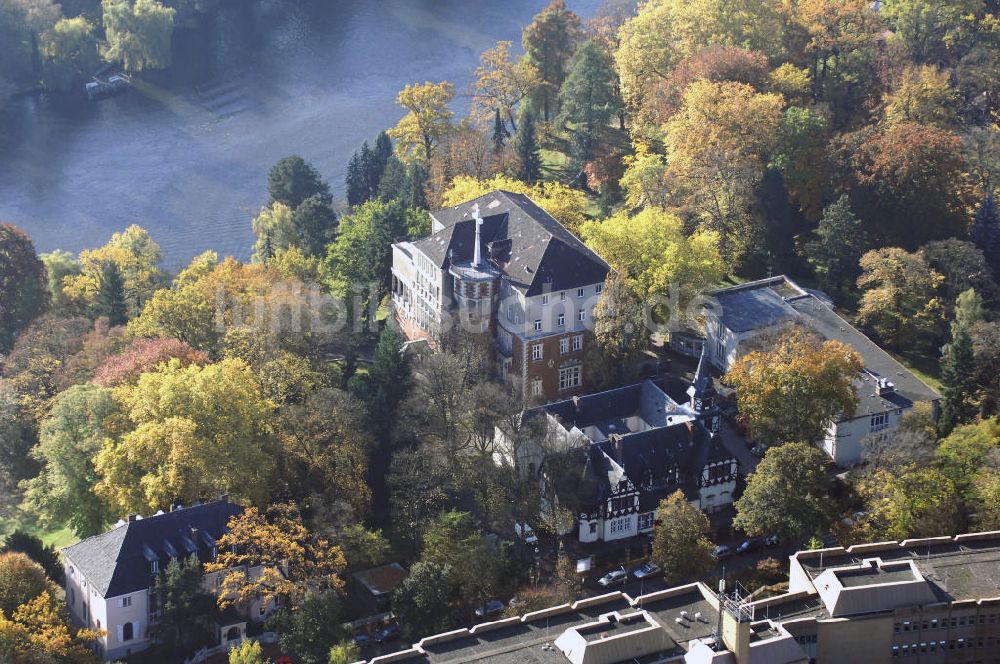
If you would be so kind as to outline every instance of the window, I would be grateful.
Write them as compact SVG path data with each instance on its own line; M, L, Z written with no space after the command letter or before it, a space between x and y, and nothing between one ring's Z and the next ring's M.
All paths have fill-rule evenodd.
M639 524L638 526L639 530L645 530L653 527L655 519L655 512L648 512L639 515Z
M561 291L560 294L560 300L562 301L566 300L566 291Z
M579 288L577 291L577 297L580 298L584 297L584 290L583 288Z
M154 560L152 561L151 562L151 573L153 574L157 574L158 572L158 560Z
M126 608L132 605L132 596L125 596L120 598L118 604L119 608Z
M592 522L590 523L589 524L589 530L590 534L596 534L597 524L596 522Z
M884 430L888 427L888 413L880 413L872 416L870 421L872 433Z
M569 338L560 338L560 353L565 354L569 352Z
M581 308L578 312L578 320L582 322L586 320L586 310Z
M564 327L565 325L565 315L564 313L560 313L557 317L557 326L560 327Z
M582 350L583 346L583 335L575 335L572 340L572 347L573 351L578 351Z
M545 295L542 295L541 301L542 305L547 305L549 302L549 297L546 293Z
M611 512L617 512L628 509L634 505L634 499L630 497L619 497L617 498L612 498L609 502L609 508Z
M128 622L119 626L120 638L121 642L125 642L133 640L134 636L134 627L132 622Z
M532 394L535 396L540 396L542 393L542 380L538 378L532 379Z
M595 294L599 294L603 292L603 283L600 283L595 286Z
M628 530L630 521L629 517L622 517L624 518L614 519L610 522L609 531L612 535L620 532L624 532Z
M543 344L534 344L532 347L532 359L536 361L543 358Z
M581 366L574 366L560 369L559 374L559 389L562 390L580 386L581 384Z
M534 323L534 329L536 332L542 330L542 321L540 320L535 320Z

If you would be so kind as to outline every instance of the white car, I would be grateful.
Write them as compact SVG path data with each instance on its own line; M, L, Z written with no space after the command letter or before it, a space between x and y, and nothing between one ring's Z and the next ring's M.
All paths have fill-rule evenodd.
M732 555L732 551L729 546L725 545L718 545L713 549L712 554L713 558L719 560L727 558Z
M624 567L609 572L598 580L598 584L603 587L607 587L623 583L626 581L628 575Z
M538 543L538 538L531 526L525 523L523 527L523 535L525 543L530 545L534 545Z

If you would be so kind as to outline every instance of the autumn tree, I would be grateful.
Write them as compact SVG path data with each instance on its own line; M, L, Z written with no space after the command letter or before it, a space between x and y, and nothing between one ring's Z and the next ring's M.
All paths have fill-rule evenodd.
M60 18L51 29L43 33L41 40L41 55L43 59L43 70L42 77L45 87L52 90L67 92L82 81L86 80L100 65L97 42L94 25L84 16L78 16L71 18Z
M971 502L976 501L978 488L976 483L977 473L990 467L990 458L1000 453L1000 421L996 417L958 426L940 441L935 454L940 464L941 471L954 482L955 488L964 500Z
M206 572L220 572L222 577L217 600L221 609L233 605L242 606L256 599L270 605L278 600L283 606L293 608L299 606L309 592L340 591L344 585L341 575L346 563L341 549L320 536L310 532L303 524L297 508L291 504L273 504L264 511L251 507L229 521L229 530L217 542L219 554L214 561L205 565ZM260 574L248 574L247 569L261 566Z
M874 330L883 341L898 349L917 340L920 335L934 332L939 327L942 316L941 305L936 293L943 278L930 267L922 253L910 253L895 246L866 252L860 262L862 273L858 280L858 285L863 291L858 312L858 322Z
M319 196L328 200L330 196L329 186L322 178L318 171L308 162L298 155L294 154L279 160L270 170L267 177L267 187L272 203L280 203L293 211L308 198L312 196Z
M228 661L229 664L269 664L269 658L264 657L260 641L252 641L246 640L229 650Z
M633 364L639 354L648 347L649 330L646 325L646 311L642 304L630 289L626 280L617 272L613 272L608 275L601 295L594 309L594 335L602 350L612 364L619 366Z
M884 112L886 121L890 123L910 122L947 128L956 122L957 95L951 86L949 73L930 65L907 67L895 90L887 97Z
M973 483L974 493L971 501L975 525L982 530L995 530L1000 528L1000 453L994 451L987 459L985 465L973 476Z
M45 266L36 254L32 241L23 231L9 224L0 224L0 354L9 350L17 333L29 324L32 319L45 311L50 306Z
M859 268L858 264L866 245L861 223L851 210L849 198L845 194L824 209L822 217L812 239L805 247L806 254L825 287L839 290L848 284L852 284L858 275Z
M779 95L758 93L749 85L731 82L714 83L702 80L691 85L685 93L682 107L663 127L667 158L667 170L674 178L672 207L681 207L704 227L719 234L721 254L730 267L738 265L740 260L759 238L760 226L753 213L755 190L761 181L769 154L776 144L783 111L783 100Z
M121 280L120 291L125 300L128 318L135 317L164 281L164 274L160 268L161 250L146 230L136 225L131 225L122 232L113 234L109 242L100 248L82 251L79 256L80 274L64 277L63 291L70 300L91 311L94 317L107 315L111 298L111 292L120 289L108 283L111 278L118 279L108 273L108 265L113 263Z
M749 427L755 438L772 443L810 443L822 436L829 424L839 415L852 416L859 401L854 381L864 365L862 358L846 344L833 340L824 341L803 329L795 327L781 333L774 339L768 339L766 347L748 353L737 360L726 375L725 381L735 388L741 418Z
M973 27L970 17L975 18L983 4L975 0L956 0L946 3L938 3L931 0L886 0L880 7L880 14L895 31L896 38L904 45L909 55L918 63L930 62L939 59L947 61L953 57L950 52L967 44Z
M176 499L191 502L224 492L254 504L262 504L270 494L274 461L270 439L273 404L264 398L249 366L239 360L226 359L216 364L182 367L176 359L156 371L143 374L135 386L122 385L115 389L114 397L134 427L117 440L107 441L94 460L100 478L95 492L123 512L136 512L166 508Z
M959 494L953 481L939 469L934 467L917 468L909 467L877 471L859 484L858 491L865 503L865 514L855 529L869 541L900 540L911 538L950 535L960 531L961 526Z
M700 80L715 82L727 81L744 83L760 90L768 83L768 59L765 54L736 46L722 45L714 45L703 48L679 61L676 67L656 85L658 94L649 94L650 108L646 110L654 115L650 118L658 124L666 121L679 110L688 87L693 83Z
M168 67L171 61L171 38L174 26L175 9L161 4L155 0L102 0L102 12L106 45L103 57L110 62L121 62L127 71L140 71L148 69L162 69Z
M515 131L519 125L515 120L515 108L540 84L540 75L537 68L527 58L513 59L510 52L512 45L512 41L499 41L494 47L482 53L480 57L480 63L474 73L475 79L472 86L473 92L473 102L482 113L500 113L503 121L508 122Z
M76 385L61 393L56 400L48 417L42 423L39 444L32 451L32 456L42 465L39 474L25 483L25 505L45 523L54 524L69 523L78 536L85 537L101 533L106 524L112 521L113 513L105 502L93 492L98 479L93 460L111 434L109 418L118 411L110 390L90 385Z
M559 90L566 76L568 64L580 35L580 18L573 12L566 9L564 0L552 0L532 21L522 32L522 44L529 63L537 69L539 82L533 91L533 95L542 111L543 118L546 122L555 114L556 98Z
M809 444L795 442L770 448L754 472L748 476L746 490L734 504L737 513L732 525L750 535L759 536L779 534L784 542L797 542L799 538L820 533L829 525L832 516L829 495L829 483L825 468L827 460L822 452Z
M69 298L63 291L64 278L68 276L74 276L80 273L81 267L72 254L65 251L58 250L51 252L38 255L46 267L48 288L51 298L51 306L53 310L65 314L69 312L72 304Z
M109 356L96 368L91 383L101 387L113 387L119 384L136 381L142 373L151 371L173 359L179 360L183 366L191 364L205 365L209 360L207 353L195 350L185 343L176 339L157 339L135 338L118 353Z
M251 226L256 239L251 258L253 262L262 263L274 258L276 254L298 244L298 234L293 219L293 210L282 202L274 202L264 208L252 219Z
M682 492L678 490L661 501L656 511L651 560L662 568L665 581L670 585L698 578L714 567L712 555L713 544L707 536L711 528L708 518L702 511L692 506Z
M684 224L677 216L659 209L648 207L633 217L622 211L603 221L587 221L580 230L586 244L619 271L635 297L644 303L654 302L654 298L669 298L671 306L682 308L696 295L719 282L725 271L719 251L719 236L713 231L700 229L689 235L684 232Z
M454 85L445 81L436 84L428 81L423 84L416 83L407 85L397 96L397 103L408 111L407 113L387 134L396 141L396 152L400 159L408 163L415 161L429 162L434 154L434 150L451 128L451 121L454 114L448 107L454 97Z
M941 275L941 281L938 290L939 296L945 309L954 307L960 295L971 289L991 300L995 298L1000 292L982 251L971 242L952 238L927 243L919 250L934 271Z

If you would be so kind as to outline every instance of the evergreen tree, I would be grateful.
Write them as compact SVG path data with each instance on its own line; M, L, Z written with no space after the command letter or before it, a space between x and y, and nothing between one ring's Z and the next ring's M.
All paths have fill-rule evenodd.
M825 208L813 240L806 245L806 254L826 288L839 288L854 280L859 272L859 259L864 252L865 242L861 222L852 212L848 197L845 193L836 201Z
M291 155L278 161L268 173L268 189L272 202L281 202L293 209L297 207L307 198L316 194L330 199L329 185L323 181L317 170L313 166L297 155Z
M493 127L492 141L494 145L494 150L498 152L502 150L506 140L509 136L509 132L501 116L499 108L495 109L494 129Z
M514 150L519 162L519 168L517 172L518 179L522 180L530 184L537 182L542 176L542 162L540 152L535 133L534 117L530 111L521 112L520 121L513 140Z
M109 324L113 326L124 325L127 321L127 304L124 278L118 265L112 261L107 261L103 266L100 276L98 292L93 305L93 313L95 317L103 316L108 318Z
M355 151L348 162L345 180L347 203L352 206L359 205L367 200L366 198L367 188L366 177L359 153Z
M365 201L371 200L374 196L377 189L377 180L380 175L378 172L378 167L375 161L375 157L367 141L363 142L359 155L359 162L363 177L363 195Z
M181 652L198 643L207 635L209 622L215 611L215 598L204 590L202 565L196 555L183 558L174 558L157 577L152 590L160 615L155 639L173 653Z
M578 165L592 158L593 152L607 128L609 122L621 106L621 101L617 93L617 77L607 52L594 40L588 40L579 47L573 57L568 74L559 91L559 123L572 125L572 155Z
M426 189L428 178L427 168L421 162L414 162L409 167L407 173L407 193L404 203L408 208L428 209L428 204L426 196Z
M993 195L989 194L982 202L976 213L973 225L970 230L970 240L982 251L996 278L1000 281L1000 213Z
M0 223L0 353L6 352L19 332L37 316L45 312L50 302L47 284L47 274L45 266L36 253L31 239L20 229L9 224Z
M373 162L376 166L376 170L378 177L375 182L373 189L377 191L381 178L384 174L390 158L393 157L393 144L391 139L386 131L381 131L376 137L373 149Z
M981 316L981 301L977 299L975 292L971 290L962 294L956 307L955 318L951 326L951 340L942 348L941 377L943 397L939 426L941 434L946 437L955 426L969 421L976 413L974 401L976 386L975 379L976 367L971 334L971 326L978 321L976 316Z
M319 195L313 195L306 199L302 203L293 213L293 222L300 239L299 245L306 254L320 257L325 256L327 245L333 242L336 233L337 223L337 216L327 199Z
M408 199L408 178L406 165L393 155L390 155L379 183L377 194L378 198L384 201L388 201L396 199Z

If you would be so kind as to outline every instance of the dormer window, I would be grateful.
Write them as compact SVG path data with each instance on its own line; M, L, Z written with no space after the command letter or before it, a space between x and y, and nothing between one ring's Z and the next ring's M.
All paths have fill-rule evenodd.
M156 574L158 573L159 569L158 560L152 560L150 563L151 573L155 575Z
M579 288L577 292L577 297L581 298L584 297L584 290L583 288Z
M546 293L546 295L542 295L541 301L542 305L547 305L549 302L549 297Z
M561 291L560 294L560 300L562 301L566 300L566 291Z
M600 283L595 286L595 294L599 294L603 292L603 283Z

